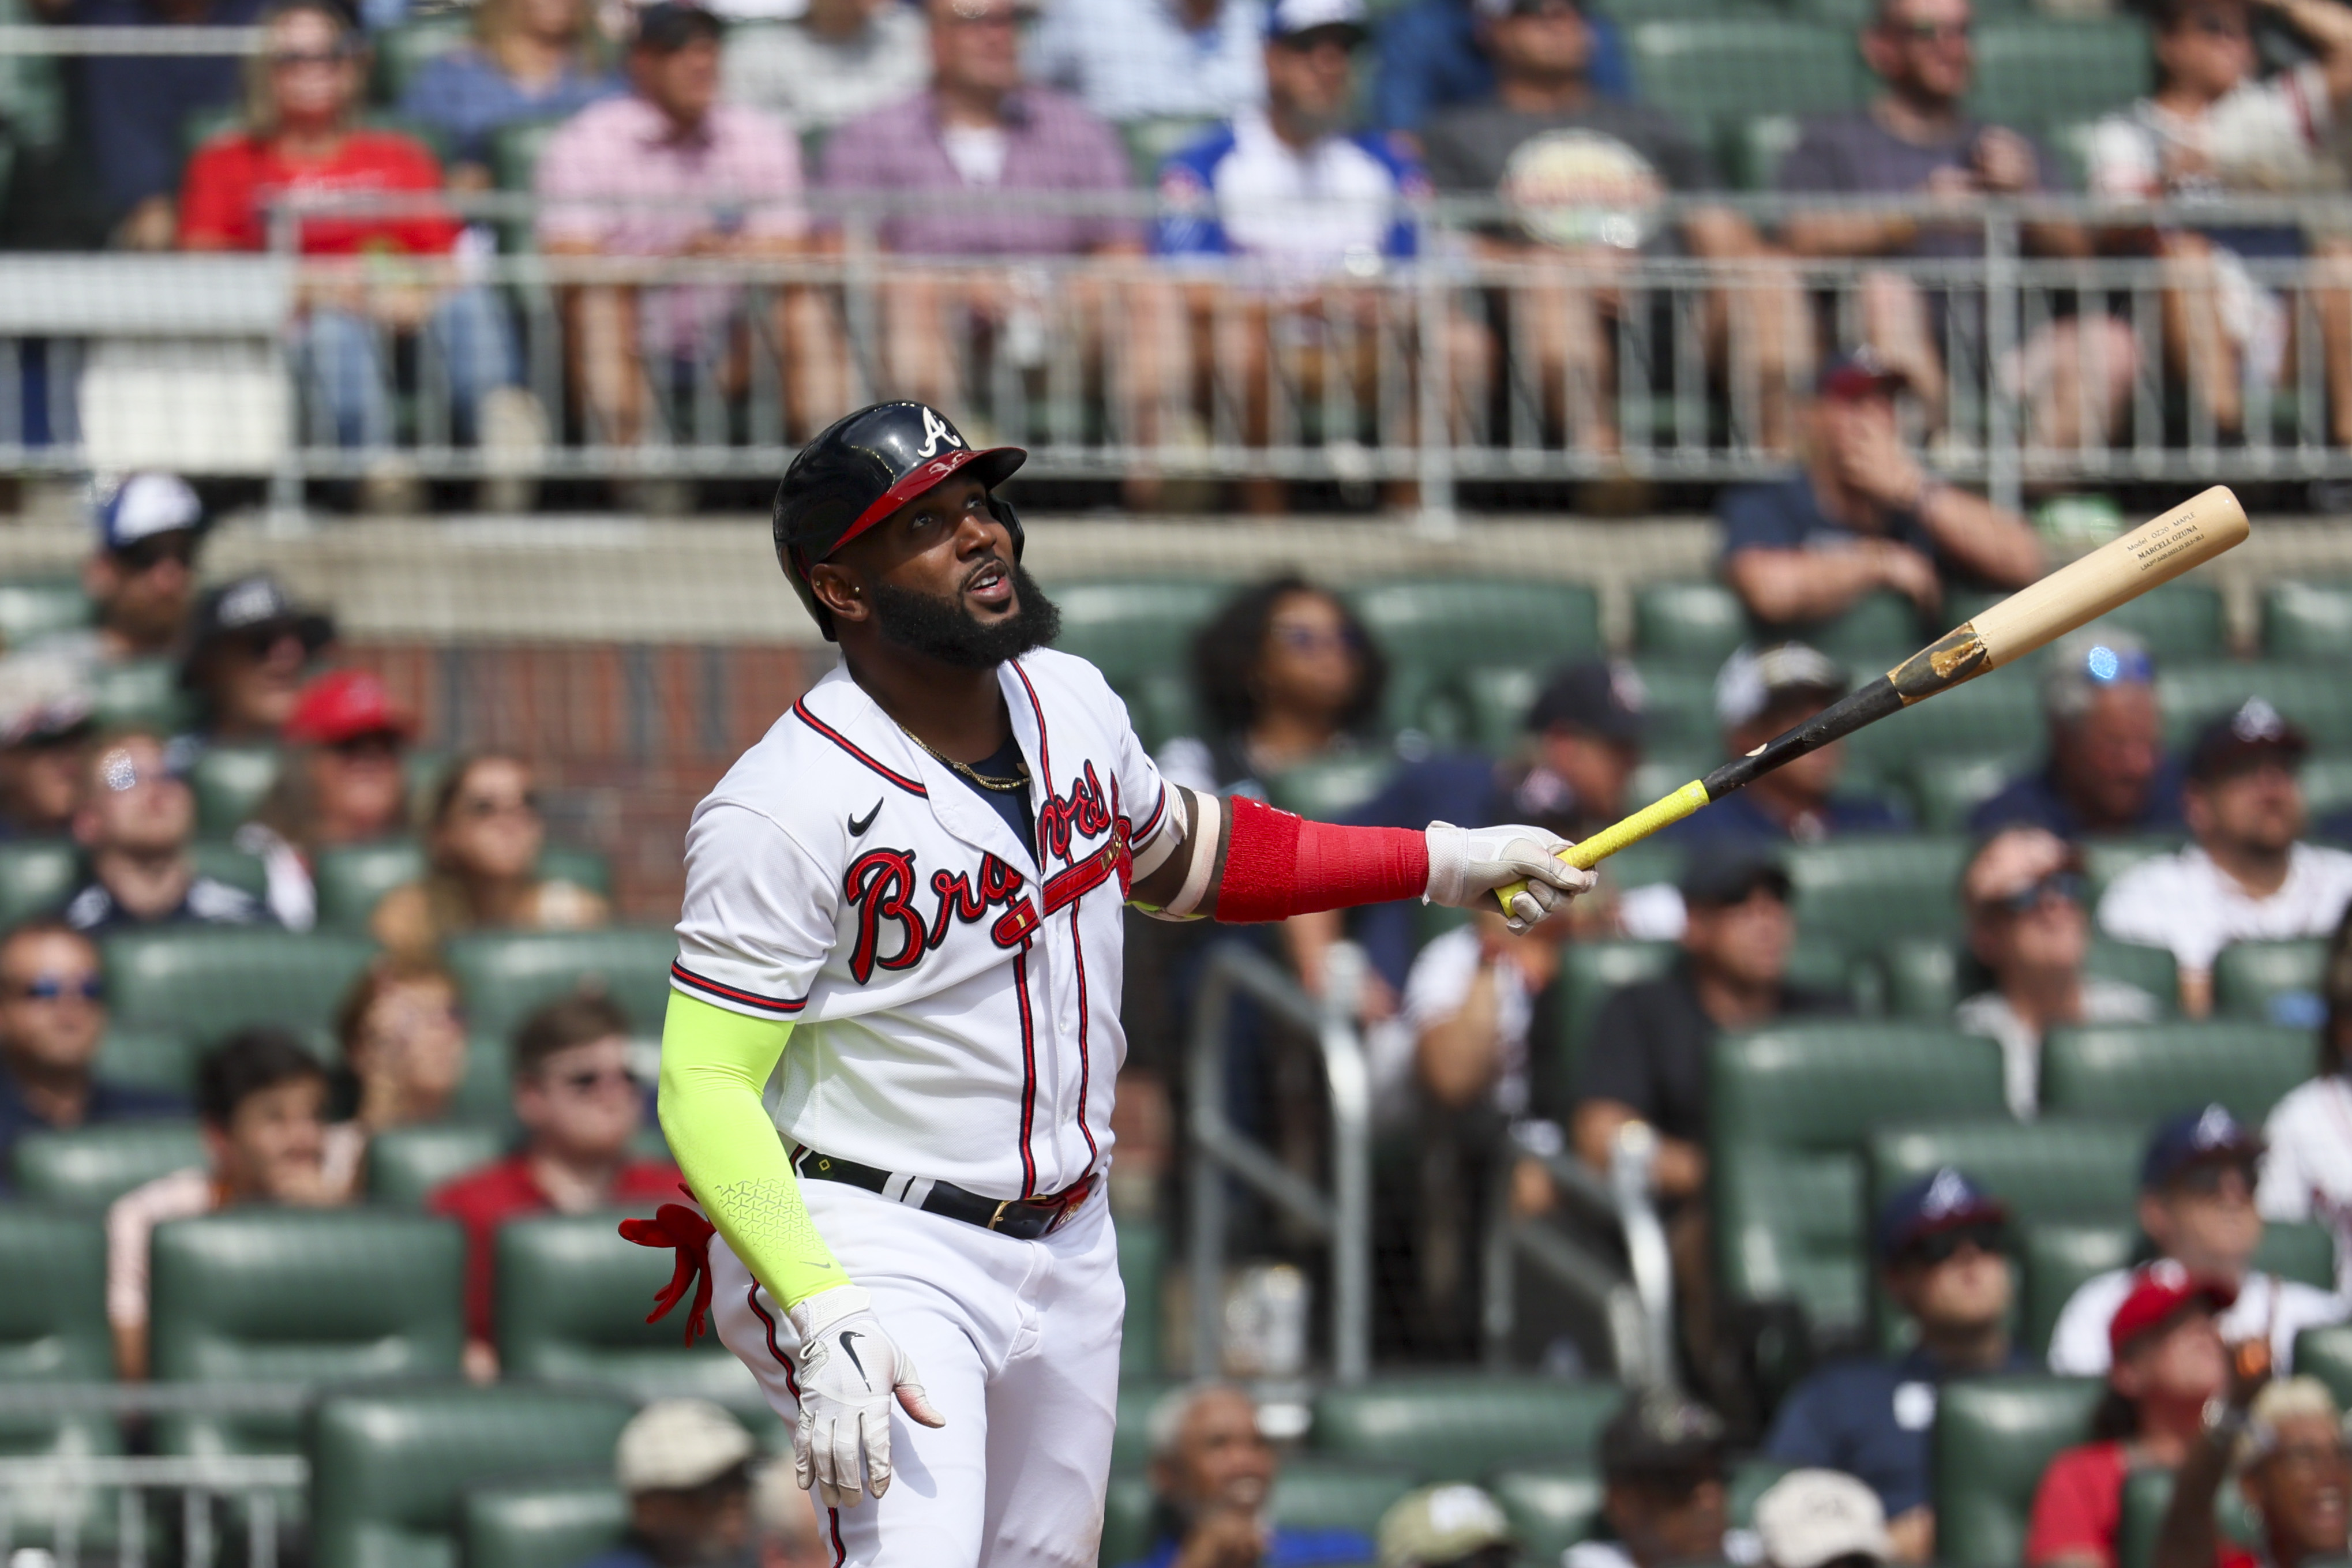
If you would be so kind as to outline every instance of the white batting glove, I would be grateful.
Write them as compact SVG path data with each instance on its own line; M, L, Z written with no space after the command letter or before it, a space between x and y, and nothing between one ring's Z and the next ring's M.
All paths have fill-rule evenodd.
M910 1418L934 1428L946 1423L929 1403L908 1354L891 1342L872 1310L868 1292L854 1284L822 1290L788 1310L800 1339L798 1362L799 1415L793 1439L794 1475L800 1488L815 1488L820 1508L856 1507L866 1491L880 1500L891 1481L890 1405L893 1395Z
M1474 908L1510 882L1526 882L1504 913L1513 932L1524 931L1596 884L1596 873L1571 867L1556 857L1571 843L1536 826L1509 824L1469 830L1441 822L1432 822L1425 830L1431 868L1424 900L1454 908Z

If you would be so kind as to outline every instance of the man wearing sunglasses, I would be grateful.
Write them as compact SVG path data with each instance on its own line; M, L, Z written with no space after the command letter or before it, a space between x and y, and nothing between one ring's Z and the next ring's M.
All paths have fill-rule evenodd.
M2127 632L2105 627L2073 634L2057 644L2049 656L2041 680L2047 739L2047 759L1979 805L1969 817L1969 833L1981 837L2011 826L2034 826L2067 840L2099 835L2163 836L2180 832L2181 766L2165 747L2152 659L2145 644Z
M4 1181L15 1142L25 1133L184 1113L184 1100L159 1090L112 1082L93 1070L107 1018L100 956L92 941L60 921L42 919L17 927L0 939L0 1181Z
M1759 1561L1760 1550L1751 1531L1729 1530L1727 1432L1713 1410L1671 1393L1635 1391L1603 1429L1598 1446L1604 1489L1602 1514L1616 1539L1579 1542L1562 1554L1563 1568L1664 1568L1664 1564Z
M1969 951L1992 978L1992 987L1960 1003L1954 1020L1963 1030L1993 1037L2003 1048L2005 1093L2013 1116L2032 1119L2038 1104L2039 1053L2044 1030L2063 1024L2151 1022L2164 1013L2158 999L2125 982L2084 973L2091 928L2084 901L2083 864L2079 851L2045 829L2023 826L2003 830L1979 847L1962 876L1961 890Z
M198 731L208 742L277 742L298 706L310 663L335 637L334 622L324 611L296 603L271 574L258 573L233 580L205 594L195 611L180 674L181 686L194 695L200 710Z
M95 547L82 567L82 584L96 611L92 627L40 638L39 650L67 655L93 666L165 657L175 651L184 632L194 595L196 559L209 521L200 500L186 481L168 473L145 471L131 474L100 496L91 510Z
M2294 1338L2302 1330L2341 1321L2348 1312L2346 1300L2305 1284L2280 1278L2252 1267L2265 1228L2252 1198L2264 1144L2223 1107L2216 1104L2183 1112L2162 1124L2151 1139L2143 1163L2138 1205L2139 1226L2160 1258L2175 1260L2193 1275L2236 1288L2236 1298L2218 1321L2223 1339L2231 1343L2268 1337L2276 1368L2292 1371ZM2133 1288L2134 1272L2118 1268L2090 1279L2071 1297L2053 1328L2049 1349L2050 1370L2064 1375L2102 1376L2110 1363L2108 1324Z
M194 798L176 757L152 733L131 731L101 742L88 772L83 802L74 818L74 836L87 856L90 879L67 903L63 919L74 929L97 937L118 931L184 923L244 927L276 924L262 902L246 890L200 872L190 851L195 829Z
M1902 1356L1859 1358L1824 1367L1801 1383L1782 1405L1768 1440L1767 1455L1778 1463L1844 1471L1868 1484L1884 1506L1897 1561L1925 1563L1934 1555L1930 1441L1939 1385L1955 1378L1990 1373L2032 1371L2032 1363L2011 1342L2007 1321L2015 1294L2014 1270L2006 1254L2008 1211L1963 1172L1947 1166L1904 1186L1885 1201L1872 1237L1881 1284L1898 1310L1917 1327L1917 1343Z
M2306 733L2259 696L2206 725L2191 748L2182 806L2193 843L2177 854L2143 861L2117 876L2100 900L2098 923L2111 937L2170 949L2179 966L2182 1010L2200 1018L2211 1010L2211 967L2221 950L2232 942L2327 936L2352 901L2352 853L2303 842L2306 816L2298 771L2310 745Z

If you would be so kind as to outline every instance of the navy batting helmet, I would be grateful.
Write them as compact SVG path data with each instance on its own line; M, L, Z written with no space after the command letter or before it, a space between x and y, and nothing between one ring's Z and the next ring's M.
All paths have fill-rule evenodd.
M899 510L966 468L990 490L990 509L1009 531L1016 562L1024 550L1023 527L1010 505L992 492L1025 462L1026 451L1008 447L975 451L941 413L916 401L877 404L846 416L818 435L793 460L781 484L772 509L772 535L778 556L791 584L829 641L835 635L829 614L813 594L808 569Z

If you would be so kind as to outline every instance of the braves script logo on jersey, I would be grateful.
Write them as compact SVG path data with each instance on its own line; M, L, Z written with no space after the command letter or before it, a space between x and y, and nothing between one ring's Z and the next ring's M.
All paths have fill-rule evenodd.
M917 458L929 458L937 456L943 446L949 448L961 449L964 445L936 412L928 407L921 409L925 438L916 452Z
M1069 858L1073 836L1088 840L1109 831L1115 817L1091 761L1087 762L1080 777L1075 780L1068 798L1052 797L1038 812L1038 834L1043 851L1047 858Z
M844 897L857 906L857 934L850 958L851 973L859 985L866 984L877 968L892 972L907 970L919 963L926 952L946 941L952 922L978 923L993 907L1013 905L1025 885L1022 874L991 853L982 857L976 889L968 872L941 870L932 873L929 885L937 901L929 921L914 906L919 885L914 850L878 847L859 857L849 868L844 884ZM895 952L887 957L881 953L884 923L895 925L901 936Z

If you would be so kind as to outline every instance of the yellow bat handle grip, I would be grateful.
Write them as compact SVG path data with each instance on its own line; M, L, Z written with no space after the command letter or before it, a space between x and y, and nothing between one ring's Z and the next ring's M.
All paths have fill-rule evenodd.
M1590 869L1606 858L1693 814L1711 802L1703 782L1694 780L1672 794L1561 852L1558 858L1580 869ZM1498 903L1507 913L1513 899L1527 888L1526 882L1515 882L1496 890Z

